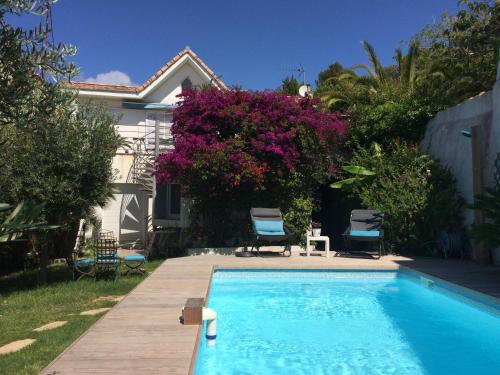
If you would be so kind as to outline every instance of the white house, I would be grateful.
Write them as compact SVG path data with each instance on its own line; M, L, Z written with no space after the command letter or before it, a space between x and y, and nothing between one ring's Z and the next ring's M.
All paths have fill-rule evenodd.
M102 103L114 114L118 117L117 130L130 143L130 148L119 149L113 161L113 165L117 173L114 184L116 189L115 199L99 212L103 230L112 230L122 246L140 248L147 244L149 232L153 226L182 228L188 225L187 204L181 197L180 186L176 184L155 188L151 174L155 155L173 147L170 131L172 120L172 110L180 99L176 96L185 88L206 84L210 84L222 89L227 89L225 85L215 74L190 48L186 47L140 86L130 86L75 82L68 84L77 91L80 100L86 99Z

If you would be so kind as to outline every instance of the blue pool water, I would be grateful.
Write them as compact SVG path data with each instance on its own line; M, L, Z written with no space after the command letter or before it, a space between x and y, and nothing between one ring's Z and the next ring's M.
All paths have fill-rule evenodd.
M204 335L200 345L195 373L200 374L359 374L363 375L376 374L414 375L423 374L500 374L500 317L494 304L485 309L441 289L437 283L429 289L417 276L404 272L300 271L228 271L218 270L213 277L208 305L218 313L216 347L206 347Z

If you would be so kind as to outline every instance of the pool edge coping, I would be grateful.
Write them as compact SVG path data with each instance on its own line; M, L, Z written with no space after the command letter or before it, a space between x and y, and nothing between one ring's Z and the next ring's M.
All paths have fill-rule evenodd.
M417 270L411 268L407 266L401 265L400 266L403 270L418 277L423 277L438 283L438 287L442 289L447 293L452 293L458 299L464 302L468 302L476 306L494 314L500 317L500 298L493 296L453 282L448 281L436 276Z
M188 374L193 375L196 367L196 361L197 363L199 349L201 342L203 327L203 321L202 324L198 325L197 334L195 345L193 349L193 353L190 362ZM207 306L208 302L208 299L212 285L213 276L216 270L215 264L212 268L208 282L207 292L206 290L204 305Z

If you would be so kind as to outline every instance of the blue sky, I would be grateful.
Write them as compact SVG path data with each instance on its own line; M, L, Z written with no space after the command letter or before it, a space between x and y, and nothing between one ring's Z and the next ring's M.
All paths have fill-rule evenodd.
M238 85L248 89L277 88L283 77L290 74L286 69L295 68L302 64L306 71L306 80L313 84L319 72L337 60L346 66L367 62L359 42L364 39L372 43L384 64L391 63L394 50L426 24L431 23L446 11L456 12L458 0L312 0L306 1L258 0L244 1L232 0L190 1L134 0L61 0L53 6L54 39L78 46L78 54L74 59L81 68L81 80L107 81L111 83L126 83L141 84L167 61L186 46L190 46L228 85ZM17 19L15 23L28 24L28 19Z

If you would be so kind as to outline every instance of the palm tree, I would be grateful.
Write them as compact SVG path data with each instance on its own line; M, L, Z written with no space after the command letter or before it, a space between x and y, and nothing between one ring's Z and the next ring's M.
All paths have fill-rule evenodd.
M417 65L419 54L419 49L417 43L410 43L407 54L403 55L401 48L397 48L395 52L396 68L397 77L399 85L405 92L413 91L417 82L426 75L418 73ZM371 65L360 64L353 67L353 69L361 69L368 73L372 87L376 90L387 88L387 86L395 83L388 74L388 67L383 67L372 45L366 41L362 41L361 43L366 53Z
M399 74L399 78L401 86L408 91L413 91L417 82L420 77L417 76L417 64L418 54L419 50L416 44L412 43L409 47L408 52L406 56L404 56L400 48L396 49L396 55L395 57L397 64Z
M366 41L364 39L361 44L370 62L371 66L364 64L359 64L354 66L351 70L362 69L367 73L370 80L368 80L371 84L375 90L380 88L386 85L389 79L386 71L382 65L372 45Z
M356 65L349 69L344 69L341 74L330 78L325 81L327 88L318 94L329 108L335 107L338 110L349 105L350 99L354 96L363 96L368 99L372 94L375 94L387 85L389 78L373 48L368 42L362 41L361 43L370 61L370 65L360 64ZM368 75L360 75L355 72L359 69L364 70Z
M348 103L350 97L353 91L357 91L357 95L363 94L367 96L385 91L389 92L395 89L403 93L408 93L413 91L417 82L427 76L426 72L418 72L417 68L418 54L419 50L417 44L413 43L409 46L408 52L405 56L399 48L396 50L395 59L397 64L395 74L390 74L390 67L384 67L371 44L363 40L361 44L366 53L370 64L358 64L349 69L345 69L342 74L329 79L330 83L330 88L325 90L319 94L321 98L329 107L342 103ZM355 72L362 69L367 75L360 75Z

